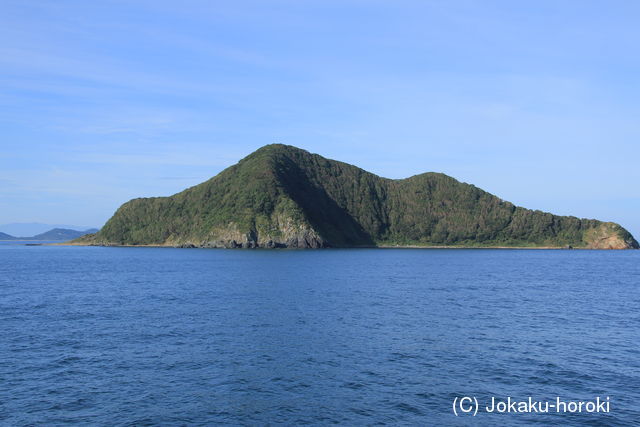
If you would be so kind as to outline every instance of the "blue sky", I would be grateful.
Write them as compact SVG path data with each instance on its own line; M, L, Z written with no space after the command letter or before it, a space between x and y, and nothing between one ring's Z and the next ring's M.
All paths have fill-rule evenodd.
M638 161L640 154L640 28L637 24L640 3L633 1L299 1L100 1L3 1L0 17L0 223L19 222L73 223L100 227L122 203L134 197L169 195L209 178L262 145L275 142L290 144L359 166L385 177L400 178L428 171L443 172L523 206L557 213L617 221L640 238L640 198Z

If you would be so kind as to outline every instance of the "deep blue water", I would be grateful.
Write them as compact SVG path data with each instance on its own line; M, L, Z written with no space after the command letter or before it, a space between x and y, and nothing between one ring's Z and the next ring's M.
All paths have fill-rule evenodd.
M224 250L24 246L0 244L0 423L8 425L56 425L68 423L110 425L312 424L469 425L521 424L630 425L640 421L640 251L452 250ZM482 402L491 396L520 398L584 400L610 396L610 414L485 414L456 418L451 409L454 397L475 396Z

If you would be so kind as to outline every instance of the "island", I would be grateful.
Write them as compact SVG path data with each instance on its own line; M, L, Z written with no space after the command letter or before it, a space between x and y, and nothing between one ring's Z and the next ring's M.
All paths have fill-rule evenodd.
M329 159L292 146L272 143L261 148L207 181L169 197L136 198L123 204L99 232L85 235L71 242L78 245L159 246L221 248L332 248L374 247L494 247L621 249L638 249L638 243L627 230L616 223L558 215L516 206L474 186L440 173L426 173L403 179L387 179L346 163Z
M82 231L78 230L59 228L55 228L46 232L28 237L16 237L0 231L0 241L68 241L89 234L98 232L98 229L90 229Z

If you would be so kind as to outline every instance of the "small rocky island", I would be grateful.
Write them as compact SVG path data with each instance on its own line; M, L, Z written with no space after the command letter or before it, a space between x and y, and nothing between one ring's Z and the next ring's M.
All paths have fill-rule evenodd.
M276 144L263 147L207 181L169 197L141 198L123 204L99 232L78 238L73 243L88 245L150 245L183 247L268 248L380 247L391 246L446 247L525 247L619 249L638 248L638 243L627 230L615 223L557 215L516 206L478 188L440 173L426 173L399 180L383 178L349 164L328 159L292 146Z

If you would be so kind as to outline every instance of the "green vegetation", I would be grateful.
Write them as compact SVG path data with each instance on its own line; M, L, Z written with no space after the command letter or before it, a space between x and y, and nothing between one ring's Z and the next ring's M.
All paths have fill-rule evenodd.
M517 207L473 186L439 173L427 173L400 180L382 178L351 165L325 158L291 146L275 144L263 147L208 181L170 197L135 199L124 204L98 233L80 238L75 242L88 244L201 246L209 247L339 247L394 245L443 246L487 246L637 248L638 244L626 230L616 224L556 215Z

